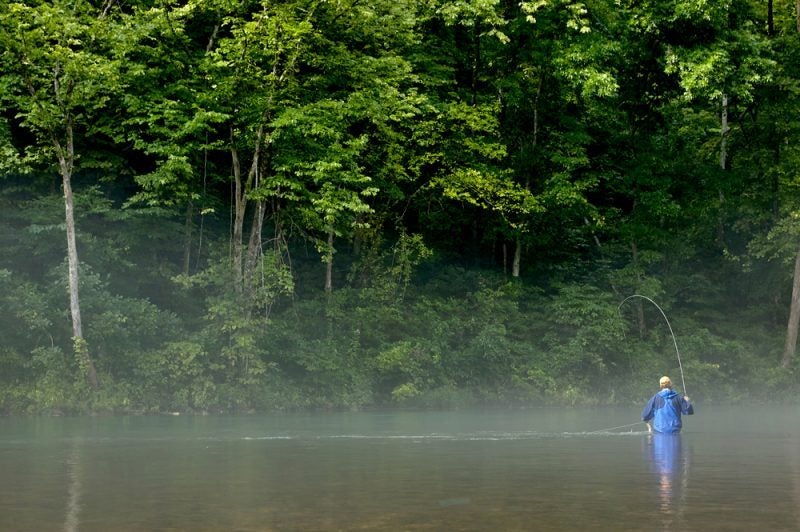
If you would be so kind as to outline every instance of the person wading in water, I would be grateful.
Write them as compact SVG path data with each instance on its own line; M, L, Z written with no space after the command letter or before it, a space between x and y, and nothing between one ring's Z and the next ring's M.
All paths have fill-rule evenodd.
M655 431L659 433L679 433L682 427L681 415L691 415L695 412L688 396L680 396L672 390L672 383L669 377L665 376L659 380L660 390L648 402L642 413L642 421L647 424L649 432Z

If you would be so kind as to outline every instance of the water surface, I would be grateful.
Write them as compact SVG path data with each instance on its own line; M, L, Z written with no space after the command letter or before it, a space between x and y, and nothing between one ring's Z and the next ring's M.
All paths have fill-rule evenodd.
M684 433L678 436L649 436L638 423L639 409L537 409L518 411L361 413L330 413L257 416L184 416L0 419L0 531L129 531L410 530L721 530L800 530L800 416L797 408L751 409L697 406L697 415L685 419Z

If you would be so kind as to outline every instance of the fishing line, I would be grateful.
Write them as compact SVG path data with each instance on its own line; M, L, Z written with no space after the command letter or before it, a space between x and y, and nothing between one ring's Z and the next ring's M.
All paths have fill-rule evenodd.
M684 396L688 395L686 389L683 369L676 339L670 323L666 315L660 306L654 301L648 297L638 294L634 294L627 297L622 301L618 307L618 311L620 312L620 317L622 317L620 308L628 301L633 298L641 298L646 300L653 304L658 309L665 320L671 334L676 353L680 371L683 389L683 394Z
M591 434L603 432L607 432L623 428L631 427L643 423L642 421L637 421L639 422L632 423L625 425L614 427L602 429L597 430L588 432L587 434Z

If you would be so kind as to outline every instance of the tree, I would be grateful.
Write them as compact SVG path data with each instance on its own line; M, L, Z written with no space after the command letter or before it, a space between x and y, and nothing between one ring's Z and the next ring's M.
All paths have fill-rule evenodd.
M79 264L77 247L72 180L79 165L81 149L87 155L89 139L109 139L112 135L110 121L102 118L110 104L111 96L119 87L118 69L120 58L112 45L114 25L110 12L112 2L100 8L85 0L46 2L11 2L0 7L0 41L2 45L2 99L4 106L12 112L19 125L31 134L31 142L25 148L25 157L40 164L56 163L61 180L64 195L70 305L74 349L87 381L96 390L99 386L97 372L84 337L79 294Z
M501 241L504 270L508 261L506 245L512 243L511 276L519 277L526 246L529 257L557 243L572 249L572 239L584 237L571 227L597 215L587 199L604 169L596 168L589 151L596 139L591 136L616 94L617 85L612 68L616 45L611 37L602 31L593 31L592 16L602 30L612 11L601 7L590 12L582 2L532 2L512 3L476 1L472 2L442 2L440 23L430 40L448 52L436 56L441 77L434 86L441 100L442 139L433 181L448 199L480 209L472 224L485 220L485 227L475 228L474 235L484 232Z

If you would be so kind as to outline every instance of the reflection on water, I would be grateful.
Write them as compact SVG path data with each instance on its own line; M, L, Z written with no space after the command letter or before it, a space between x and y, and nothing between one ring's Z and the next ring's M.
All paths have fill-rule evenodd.
M800 530L800 445L797 445L797 441L792 442L791 439L788 443L791 447L788 453L791 458L791 471L793 472L792 479L792 490L795 508L797 509L795 516L797 526L797 530Z
M670 434L655 433L646 435L645 444L646 455L649 460L658 488L659 509L663 530L670 530L680 523L685 495L688 491L689 465L688 455L683 452L683 441L680 433Z
M38 532L201 531L367 530L374 531L529 531L685 531L796 531L800 520L800 420L796 410L742 412L705 408L702 424L692 423L680 436L592 430L598 427L618 427L638 418L638 409L550 409L523 411L381 413L342 413L282 416L0 419L0 531Z
M68 489L68 499L66 516L64 526L65 532L77 532L79 529L79 518L81 499L81 449L74 441L69 450L69 454L66 461L67 469Z

